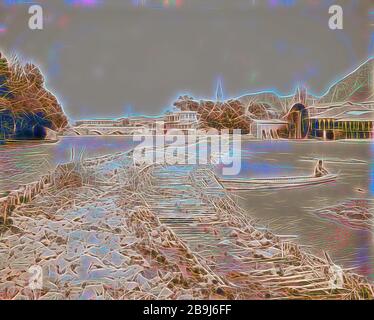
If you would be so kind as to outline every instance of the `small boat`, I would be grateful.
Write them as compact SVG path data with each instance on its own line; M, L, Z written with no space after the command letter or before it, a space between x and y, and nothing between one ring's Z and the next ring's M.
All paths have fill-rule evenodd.
M228 190L256 190L271 189L288 188L306 186L316 185L334 181L339 177L335 174L329 174L321 177L309 176L283 177L265 178L241 179L219 179L219 181L224 188Z

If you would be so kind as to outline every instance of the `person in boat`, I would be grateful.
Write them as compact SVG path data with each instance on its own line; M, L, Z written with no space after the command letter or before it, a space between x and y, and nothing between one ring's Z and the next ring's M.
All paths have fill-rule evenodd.
M319 160L315 168L314 172L314 176L317 177L321 177L325 176L329 174L328 170L324 167L323 162L322 160Z

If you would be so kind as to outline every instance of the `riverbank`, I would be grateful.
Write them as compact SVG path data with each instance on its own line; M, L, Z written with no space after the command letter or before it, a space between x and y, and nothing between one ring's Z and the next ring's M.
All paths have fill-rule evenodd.
M168 167L152 166L145 167L134 165L130 154L118 154L75 163L53 172L54 182L51 187L40 191L30 202L14 208L3 231L0 241L0 298L24 299L28 298L55 299L187 299L372 299L374 295L372 286L363 278L335 265L326 253L321 259L302 250L295 244L282 240L269 231L258 231L232 196L219 187L210 168L187 166ZM34 264L43 268L43 289L31 291L28 287L28 268Z
M59 140L57 139L8 139L0 141L0 145L3 145L8 144L6 145L13 144L26 144L24 143L31 144L54 144L59 142Z

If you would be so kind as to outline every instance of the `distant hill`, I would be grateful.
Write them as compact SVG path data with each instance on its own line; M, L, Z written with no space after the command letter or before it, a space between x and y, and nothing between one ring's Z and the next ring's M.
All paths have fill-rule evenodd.
M351 101L352 102L363 102L370 101L374 100L374 81L373 77L374 59L371 59L347 76L342 79L338 83L331 87L327 94L322 97L318 102L321 103L331 103Z
M352 102L365 102L374 100L374 81L373 77L374 69L374 59L370 59L351 73L332 86L324 96L320 98L308 94L306 100L309 105L313 104L321 104L343 102L351 101ZM261 93L244 95L238 99L245 105L248 105L254 102L261 103L265 103L271 106L275 109L281 112L285 112L293 102L295 102L296 97L292 96L288 97L282 97L273 92L263 92Z
M248 107L254 104L263 104L269 106L274 112L281 113L285 113L290 103L291 103L292 97L282 97L273 92L262 92L264 93L251 94L245 95L238 98L238 100L242 103L244 107Z
M304 89L299 88L294 95L286 96L281 96L271 91L251 94L247 94L230 101L236 101L236 104L240 103L245 110L250 110L260 105L263 113L264 107L267 111L265 113L271 117L280 117L288 112L290 107L296 103L304 101L307 105L324 104L344 102L366 102L374 100L374 81L373 77L374 63L374 59L371 59L348 75L331 87L323 97L316 97L306 92L301 100L300 92ZM209 100L197 101L192 97L182 96L176 102L174 106L183 110L188 110L199 111L199 106L209 103L213 105L218 102ZM229 99L226 103L230 103Z
M364 64L332 86L324 96L320 98L308 94L306 100L309 105L313 104L321 104L343 102L351 101L352 102L365 102L374 100L374 81L373 77L374 63L374 59L371 59ZM265 92L261 93L244 95L238 99L245 105L255 102L260 103L265 103L282 112L287 111L287 109L297 98L293 96L287 97L282 97L273 92Z

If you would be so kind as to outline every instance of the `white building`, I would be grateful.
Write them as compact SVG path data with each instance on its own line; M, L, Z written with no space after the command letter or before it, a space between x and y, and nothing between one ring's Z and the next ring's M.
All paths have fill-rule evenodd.
M131 127L143 127L148 129L152 129L156 128L156 123L164 120L162 116L156 117L139 116L135 116L133 117L128 118L128 125Z
M279 139L279 131L284 129L287 128L288 122L286 121L281 120L277 119L273 119L271 120L254 120L254 121L251 127L251 134L255 136L257 139L268 140L274 140Z
M165 126L165 130L167 131L172 129L183 130L183 131L194 130L198 128L198 116L196 111L179 111L175 112L166 114L164 118Z

